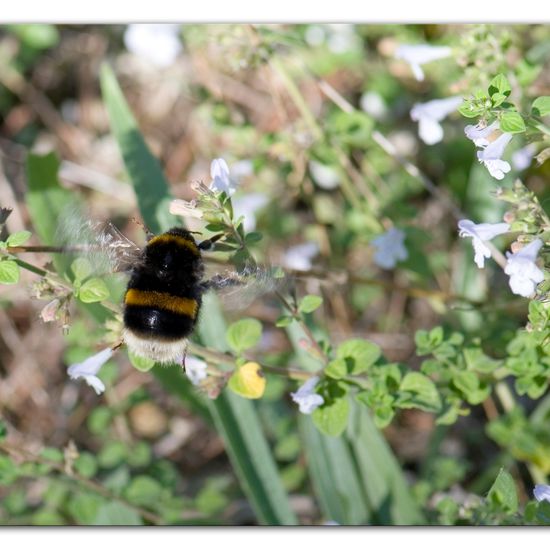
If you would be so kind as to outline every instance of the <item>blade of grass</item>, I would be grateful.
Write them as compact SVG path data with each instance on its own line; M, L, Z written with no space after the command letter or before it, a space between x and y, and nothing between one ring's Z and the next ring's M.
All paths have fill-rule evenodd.
M208 406L223 440L238 478L260 522L267 524L295 524L296 520L280 478L275 462L264 435L254 407L250 402L225 391L216 401L209 401ZM151 153L141 135L112 70L105 64L101 71L101 87L113 131L119 145L131 181L135 189L139 207L145 224L153 231L165 231L177 221L168 214L168 205L171 198L167 183L158 162ZM198 329L204 344L217 349L221 349L220 335L226 332L220 308L211 297L206 297L202 309L202 320ZM151 372L156 376L162 377L165 373L159 374L159 368L155 367ZM183 397L176 386L170 386L171 390Z
M300 414L299 420L300 432L304 441L304 447L309 475L320 506L327 520L332 520L342 525L359 525L371 523L371 509L361 488L362 483L356 472L353 457L343 437L328 437L319 432L309 417Z
M101 67L100 81L102 93L108 112L112 130L121 151L125 166L135 190L141 212L145 223L153 233L158 233L174 225L179 224L179 219L169 213L169 203L171 199L167 183L158 160L152 155L140 131L114 74L110 67L106 64Z
M418 506L412 496L400 465L388 444L372 420L368 410L363 406L353 403L350 419L345 437L349 444L351 452L355 460L362 484L374 509L375 523L387 525L407 525L422 524L424 520Z

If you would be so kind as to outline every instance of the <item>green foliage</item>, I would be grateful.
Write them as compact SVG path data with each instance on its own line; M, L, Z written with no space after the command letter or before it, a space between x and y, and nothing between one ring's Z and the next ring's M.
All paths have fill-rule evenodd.
M261 323L255 319L250 318L248 319L242 319L230 325L226 332L226 337L228 345L237 353L240 353L257 345L261 337L262 329Z
M43 441L64 441L63 447L46 447L39 455L11 453L11 432L20 430L13 409L0 425L0 523L114 525L229 523L244 496L258 524L293 525L302 521L291 504L293 494L311 496L320 513L307 522L335 521L341 524L550 525L550 504L529 500L531 485L546 482L550 471L549 411L550 353L549 261L550 221L543 207L549 196L543 188L549 131L541 119L550 113L550 96L533 97L548 54L546 29L520 30L474 24L452 36L445 27L350 26L346 42L336 27L316 25L185 27L185 56L199 52L207 73L174 93L174 108L191 98L184 142L194 143L189 152L178 140L183 130L155 117L156 109L144 109L139 81L128 72L122 80L135 116L111 67L103 65L100 76L101 95L127 173L108 175L131 183L142 220L154 234L187 222L170 214L171 184L207 171L209 156L251 160L250 176L234 196L194 182L191 191L174 184L173 193L194 199L186 206L199 241L223 233L209 257L238 271L285 251L289 242L315 240L322 250L304 276L227 326L217 298L207 293L187 351L208 363L208 376L195 388L179 366L162 366L128 352L129 361L139 372L129 371L125 354L107 363L100 373L109 390L97 401L60 391L62 408L72 408L65 432ZM498 189L463 136L463 123L448 116L445 140L435 146L401 143L401 130L410 123L406 107L423 100L415 83L390 69L384 51L388 43L450 43L455 54L432 64L423 86L436 98L463 93L459 114L482 127L498 121L499 131L514 134L510 149L534 143L538 162L525 171L527 183L505 181ZM52 264L28 265L14 248L26 246L32 231L17 231L0 243L0 283L17 284L23 268L39 277L32 294L59 303L58 317L70 330L66 362L80 361L103 340L110 345L121 340L121 320L115 303L122 290L104 279L87 260L54 255ZM505 277L491 258L482 272L472 264L470 244L456 247L456 212L484 224L506 220L511 230L492 244L514 250L537 238L544 242L536 260L545 277L529 300L512 296ZM81 191L59 184L59 157L29 153L25 165L28 192L24 199L33 227L33 242L55 246L56 223ZM5 62L6 76L48 82L43 52L65 39L54 25L10 25L5 28L17 51ZM406 230L408 259L382 272L373 260L372 238L391 225ZM324 400L310 415L301 414L289 395L290 381L319 377L315 390ZM275 111L255 86L258 67L281 84ZM269 204L255 220L239 211L243 192L268 194ZM24 94L0 90L0 115L28 112ZM32 118L21 133L51 133L52 117ZM56 141L78 156L69 115ZM38 90L57 110L66 100L61 90ZM128 211L109 204L118 225L128 221ZM119 29L109 33L110 55L116 58ZM400 429L424 440L411 451ZM20 309L12 324L21 334L28 330ZM232 473L211 473L227 456ZM27 486L40 477L40 493L27 497ZM332 185L319 176L319 166L332 174ZM194 464L198 454L209 463L205 471ZM86 194L86 201L99 202L97 189ZM60 382L48 375L44 392ZM13 135L18 146L35 138ZM166 163L168 178L151 149ZM208 57L213 42L219 59ZM10 360L1 375L11 376ZM46 57L54 66L58 51ZM85 119L87 133L95 126ZM244 230L254 220L255 231Z
M20 274L20 270L18 265L15 260L2 259L0 262L0 283L5 284L14 284L18 283Z
M545 116L550 114L550 96L542 96L537 98L533 101L531 109L532 113L536 116Z

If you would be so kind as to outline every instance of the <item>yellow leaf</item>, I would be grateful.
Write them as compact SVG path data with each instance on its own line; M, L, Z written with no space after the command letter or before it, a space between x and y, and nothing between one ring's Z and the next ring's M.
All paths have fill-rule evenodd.
M228 387L235 393L243 397L251 399L259 399L264 393L266 385L266 380L262 372L259 364L254 362L248 362L236 370L228 381Z

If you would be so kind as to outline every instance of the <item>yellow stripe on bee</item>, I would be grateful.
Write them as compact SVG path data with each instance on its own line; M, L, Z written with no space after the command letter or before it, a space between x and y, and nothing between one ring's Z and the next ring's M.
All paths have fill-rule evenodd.
M196 255L199 255L199 250L197 246L194 242L179 235L162 234L152 238L152 239L147 242L147 247L153 246L157 244L166 244L173 243L179 246L186 248Z
M179 314L185 315L194 319L196 316L198 308L198 304L196 300L172 295L168 293L153 291L147 291L135 289L128 289L124 300L126 305L131 306L136 306L151 307Z

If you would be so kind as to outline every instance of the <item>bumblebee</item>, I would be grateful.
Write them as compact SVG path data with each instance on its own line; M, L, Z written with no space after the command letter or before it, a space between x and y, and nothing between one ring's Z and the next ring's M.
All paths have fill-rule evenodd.
M182 359L185 353L187 339L195 327L201 307L203 293L213 286L213 282L204 280L204 264L201 250L208 250L222 235L197 243L192 233L185 229L175 227L164 233L150 238L142 252L142 256L136 266L132 268L124 300L123 320L124 324L123 338L130 351L137 355L150 358L160 363L170 363Z
M126 272L129 278L123 300L123 329L121 346L124 342L132 354L151 359L158 363L184 363L187 341L197 325L204 293L212 289L218 291L225 305L232 309L242 309L258 296L279 287L282 280L273 278L271 271L253 266L239 272L217 273L207 278L203 253L212 249L217 241L225 236L221 233L198 243L192 232L180 227L174 227L165 233L154 235L144 228L147 234L147 243L143 248L127 238L111 222L101 223L87 220L77 211L71 211L62 219L58 229L57 240L69 249L76 249L80 255L84 255L98 273Z

